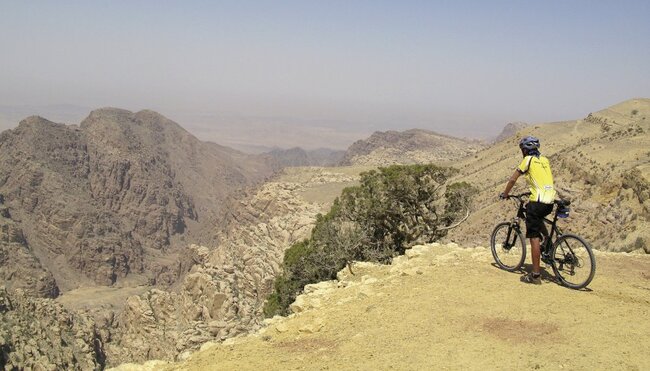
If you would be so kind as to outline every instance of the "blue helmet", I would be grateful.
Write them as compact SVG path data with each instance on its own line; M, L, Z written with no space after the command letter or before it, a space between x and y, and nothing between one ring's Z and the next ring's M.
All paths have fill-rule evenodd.
M531 151L538 150L540 146L540 142L537 138L530 136L528 136L520 140L519 145L520 149L527 152Z

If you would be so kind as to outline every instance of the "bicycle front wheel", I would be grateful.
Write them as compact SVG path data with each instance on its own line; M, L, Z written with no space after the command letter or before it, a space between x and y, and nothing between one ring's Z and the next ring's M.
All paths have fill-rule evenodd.
M526 246L524 236L518 228L514 228L510 222L502 222L496 226L491 235L491 248L492 254L497 265L501 268L508 271L517 271L523 264L526 257Z
M570 234L565 234L556 240L551 255L553 259L552 264L553 271L563 285L573 289L581 289L586 287L592 280L595 274L596 262L591 248L588 243L578 236Z

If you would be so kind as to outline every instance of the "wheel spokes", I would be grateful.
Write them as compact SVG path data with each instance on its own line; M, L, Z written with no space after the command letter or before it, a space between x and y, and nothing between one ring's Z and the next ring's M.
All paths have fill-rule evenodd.
M571 287L580 287L587 283L591 280L593 268L590 254L587 246L579 239L574 236L567 236L562 238L561 243L555 248L554 256L556 272L562 281Z
M520 237L520 233L506 222L496 227L492 235L492 250L495 260L500 267L512 271L518 269L523 262L523 258L525 253L523 243Z

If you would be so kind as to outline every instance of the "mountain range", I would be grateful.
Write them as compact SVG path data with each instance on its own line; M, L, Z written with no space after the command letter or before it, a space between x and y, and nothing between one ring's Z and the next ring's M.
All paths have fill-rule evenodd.
M0 135L0 287L0 361L23 367L34 364L86 369L150 359L183 359L207 341L221 341L265 327L261 309L282 263L284 250L295 242L307 237L319 213L326 213L343 188L358 183L358 173L389 164L435 163L458 168L454 181L467 181L477 188L470 217L445 238L466 247L485 246L495 222L513 217L512 207L496 198L521 157L517 144L520 136L534 135L542 139L542 153L549 157L561 196L573 199L571 217L559 227L582 235L598 250L649 253L650 185L650 122L650 99L639 98L626 101L577 120L532 125L508 124L498 141L491 144L450 137L423 130L378 132L353 144L346 153L327 151L315 153L298 148L251 156L213 143L199 141L177 124L152 111L132 112L110 108L93 111L79 126L58 124L33 116ZM50 329L60 322L58 330L65 344L52 337ZM345 167L304 167L316 164L329 165L337 161ZM319 332L312 327L297 331L301 335ZM523 180L514 192L526 190ZM30 338L42 345L34 350Z

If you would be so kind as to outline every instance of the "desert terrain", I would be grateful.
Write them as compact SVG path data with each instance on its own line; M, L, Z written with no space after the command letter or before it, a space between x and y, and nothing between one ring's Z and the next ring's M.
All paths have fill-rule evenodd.
M623 358L603 351L617 348L631 360L624 365L642 370L647 362L634 351L634 344L643 340L642 327L620 327L636 318L645 318L648 310L648 241L650 145L650 99L632 99L573 121L531 125L508 125L499 141L490 144L468 141L419 130L378 133L354 144L344 157L345 167L290 166L245 191L229 188L235 197L219 206L224 215L216 222L202 217L217 196L201 199L200 188L209 178L203 174L200 183L192 182L193 172L215 176L203 169L187 167L190 162L163 164L155 178L168 179L178 191L153 189L149 192L163 201L176 196L199 212L185 215L188 233L162 228L145 231L173 247L142 249L142 269L120 272L113 284L104 284L69 270L56 270L67 261L59 257L57 264L31 256L28 247L45 227L64 251L69 217L53 221L58 227L39 226L43 219L29 213L55 209L42 193L59 191L70 179L58 178L56 159L43 164L29 155L30 168L48 176L31 185L21 193L19 178L5 185L7 197L0 199L3 247L19 249L21 256L0 255L5 274L17 278L41 271L39 279L12 281L19 293L0 292L7 328L0 328L0 346L8 349L12 364L34 367L100 368L114 366L156 369L167 362L188 360L164 367L191 369L248 369L266 360L272 369L299 369L315 363L329 369L375 369L379 367L402 369L440 368L463 365L469 368L609 368ZM459 169L452 181L466 181L478 188L469 218L443 238L440 245L424 248L423 259L396 259L394 267L357 264L354 274L308 306L316 308L303 311L299 300L293 309L302 314L265 321L262 308L281 266L285 249L308 236L319 213L326 213L343 188L356 185L362 172L390 164L431 162ZM493 225L512 216L514 208L496 198L521 157L516 145L519 136L531 134L542 138L542 153L550 157L557 185L563 196L573 200L571 217L560 224L562 229L583 235L598 252L597 273L589 291L575 292L556 285L548 275L542 288L520 284L518 275L497 270L485 248ZM114 184L109 195L98 194L114 216L131 209L132 191L111 169L122 161L140 171L152 153L139 154L127 142L136 140L126 130L127 147L117 139L111 147L131 151L125 161L123 152L111 148L101 161L93 182ZM254 158L207 143L202 150L231 156L235 171L252 172L258 178L269 172L259 170L262 163L291 165L315 160L308 151L292 150ZM136 113L136 120L165 125L188 143L200 143L173 124L151 112ZM50 336L49 327L63 318L75 318L80 328L70 324L59 329L66 339L78 338L82 346L71 347ZM141 211L155 221L158 214L168 217L178 204L154 204ZM83 144L71 146L76 164L88 162ZM78 137L60 125L32 119L47 129ZM585 349L578 357L566 356L566 344L578 344ZM123 111L99 111L101 121L112 115L132 115ZM90 253L91 263L116 266L116 260L95 259ZM365 287L364 292L337 290L349 282L351 287ZM164 159L166 148L157 143L150 147ZM537 338L521 335L529 327L542 334ZM25 266L8 263L7 257L30 263ZM135 179L141 175L128 168L120 170ZM74 282L58 291L53 282ZM143 246L156 242L136 235ZM32 291L55 299L34 299ZM84 206L72 211L86 218ZM188 153L186 147L177 145L173 151ZM489 350L495 358L477 357ZM21 170L24 178L33 179L28 170ZM511 361L507 365L495 363L505 357ZM20 331L11 341L10 328ZM525 191L524 180L520 180L518 190ZM156 284L151 276L167 284Z
M648 125L644 118L648 112L649 100L631 100L590 115L580 120L523 127L484 150L447 165L459 168L458 180L481 186L470 219L443 239L462 245L435 246L407 253L415 259L398 258L392 267L360 265L362 271L331 284L323 283L325 289L301 296L292 307L296 313L286 318L267 319L258 332L226 341L221 345L208 343L183 363L167 365L170 369L252 369L265 366L274 369L324 369L419 369L463 367L473 369L491 368L574 369L610 368L620 364L629 369L644 369L649 363L635 345L648 331L643 326L629 327L629 323L646 316L650 308L648 279L647 226ZM584 235L597 250L597 277L587 290L576 292L559 286L547 270L542 287L531 287L519 282L521 272L513 274L495 268L489 251L484 250L495 222L512 217L513 205L498 201L496 196L518 162L517 137L529 134L543 138L543 152L559 165L553 169L562 195L573 200L571 217L562 223L561 228ZM396 146L389 150L373 149L365 154L359 164L343 168L327 168L329 173L343 170L352 175L371 169L370 163L383 164L404 159L405 147ZM347 183L325 183L302 186L296 199L321 205L324 210ZM280 179L301 184L312 178L308 167L286 169ZM347 279L358 283L357 291L340 288L349 286ZM589 166L584 169L573 163L588 160ZM633 254L605 252L629 250ZM162 366L155 362L141 367ZM519 190L526 190L522 179Z
M438 369L537 369L558 370L618 369L641 370L650 368L650 360L642 345L650 341L650 323L643 320L650 312L650 256L597 252L598 274L588 290L578 291L567 289L555 283L550 268L546 268L541 287L519 282L521 272L509 273L494 267L489 250L483 247L464 249L454 244L446 245L433 244L415 247L388 266L358 263L353 267L354 276L346 269L340 272L337 280L308 286L292 307L295 313L286 318L278 317L264 321L267 325L252 335L230 339L222 343L207 343L183 362L171 364L153 361L142 365L123 365L116 370L164 369L169 370L411 370Z
M532 135L541 139L541 153L548 157L551 163L556 186L561 196L573 201L571 217L561 224L562 229L582 235L590 241L595 249L607 251L631 251L650 252L650 153L650 99L640 99L629 100L590 114L586 117L578 120L532 125L476 154L449 165L460 168L459 181L466 181L479 187L480 191L475 198L475 207L468 221L450 233L448 239L466 246L474 246L485 243L481 240L492 228L495 221L511 218L514 210L511 205L505 206L498 199L497 195L502 192L508 179L522 158L516 143L523 135ZM527 191L525 180L521 178L512 193Z

